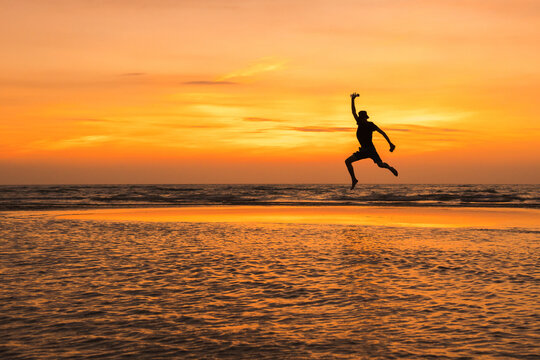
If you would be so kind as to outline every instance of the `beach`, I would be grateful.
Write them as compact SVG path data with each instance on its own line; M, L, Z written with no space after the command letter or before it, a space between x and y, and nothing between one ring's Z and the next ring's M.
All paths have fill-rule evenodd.
M540 230L540 209L471 208L427 207L423 208L405 207L381 207L367 206L361 207L339 206L194 206L178 208L142 208L120 209L105 209L78 211L52 211L47 213L59 219L114 221L177 222L216 223L214 222L306 224L326 224L367 225L419 227L464 227L491 228L495 229L525 227L529 229Z
M1 358L62 358L261 358L266 359L451 358L534 358L540 353L538 330L540 311L537 298L540 294L538 262L539 209L514 208L366 207L243 206L156 208L1 212L0 217L2 296L0 308Z

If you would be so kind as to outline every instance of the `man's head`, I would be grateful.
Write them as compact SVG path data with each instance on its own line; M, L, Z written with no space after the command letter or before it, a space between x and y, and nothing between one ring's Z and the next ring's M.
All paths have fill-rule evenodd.
M360 120L364 120L364 121L368 119L369 117L366 111L364 110L358 112L358 116Z

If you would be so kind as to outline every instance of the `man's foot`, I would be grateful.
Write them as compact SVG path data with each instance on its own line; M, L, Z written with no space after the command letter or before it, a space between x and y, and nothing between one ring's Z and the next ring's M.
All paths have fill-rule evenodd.
M352 184L350 190L353 190L358 182L358 181L357 179L353 179L352 182Z
M391 167L389 167L389 169L394 175L395 176L397 177L398 176L398 172L395 168Z

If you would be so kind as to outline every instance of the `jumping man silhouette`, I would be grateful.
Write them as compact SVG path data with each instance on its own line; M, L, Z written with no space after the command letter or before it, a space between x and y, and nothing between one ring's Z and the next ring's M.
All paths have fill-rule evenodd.
M388 164L382 161L376 150L372 140L372 135L374 131L378 132L386 139L390 146L389 152L394 152L395 146L390 140L384 131L372 122L366 121L369 117L366 111L363 110L356 113L355 104L355 98L360 96L358 93L354 93L350 95L351 97L351 105L353 116L355 117L358 127L356 132L356 136L361 146L358 151L354 153L344 161L350 174L352 183L351 190L355 187L358 182L355 176L352 163L365 158L371 158L379 167L389 169L395 176L399 176L397 170Z

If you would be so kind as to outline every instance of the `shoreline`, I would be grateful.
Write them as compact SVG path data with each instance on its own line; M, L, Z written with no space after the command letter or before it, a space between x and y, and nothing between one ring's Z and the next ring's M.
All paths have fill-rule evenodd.
M84 220L121 222L125 221L160 222L176 222L213 223L217 222L232 223L270 223L368 225L410 227L441 227L445 228L468 227L497 229L526 228L533 230L540 230L540 209L522 208L466 207L451 207L371 206L288 206L235 205L205 206L163 207L148 207L52 210L12 211L0 212L3 216L47 216L63 220Z
M165 208L187 208L210 207L236 207L247 206L270 207L309 207L322 208L331 207L371 208L375 207L386 208L444 208L467 209L511 209L540 210L540 206L536 204L515 204L493 203L455 204L433 203L427 202L423 203L413 202L371 202L364 204L341 202L330 204L324 201L316 202L260 202L254 201L249 204L245 203L229 203L225 204L205 203L200 203L172 204L166 203L130 204L82 205L77 206L63 205L56 206L52 205L9 206L3 207L0 204L0 215L7 213L32 212L59 211L79 211L102 210L142 209Z

